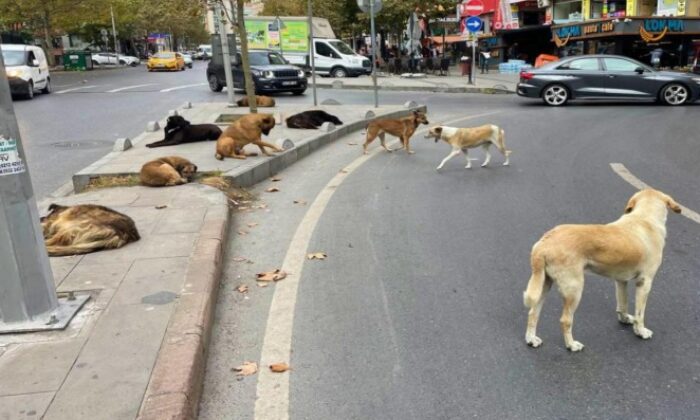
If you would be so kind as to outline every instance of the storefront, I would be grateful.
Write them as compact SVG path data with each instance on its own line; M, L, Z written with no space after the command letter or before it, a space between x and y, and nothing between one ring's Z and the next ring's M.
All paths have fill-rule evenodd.
M552 25L552 40L559 56L565 56L587 54L619 54L637 59L648 64L669 68L687 66L694 56L693 42L700 37L700 18L620 18L600 20L574 24Z

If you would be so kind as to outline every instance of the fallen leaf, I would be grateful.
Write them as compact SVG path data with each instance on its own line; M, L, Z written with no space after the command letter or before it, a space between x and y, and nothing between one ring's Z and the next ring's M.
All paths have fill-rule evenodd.
M279 190L279 189L275 187L271 187L269 188L264 191L272 193L273 192L278 192Z
M244 236L248 234L248 232L243 230L239 230L238 233L239 235Z
M286 363L277 363L269 366L270 370L273 372L278 373L282 373L287 371L291 369Z
M354 142L349 142L346 144L353 146L359 144Z
M248 292L248 286L246 285L239 285L235 290L240 293L245 294Z
M234 257L233 260L235 262L243 262L248 260L247 258L243 257L238 256L240 257Z
M246 361L240 366L233 368L234 371L238 372L237 375L240 376L248 376L252 375L256 373L258 369L258 367L257 363L249 361Z
M268 272L259 273L256 275L259 282L269 282L274 281L274 282L282 280L287 277L287 273L277 268L276 270Z
M256 227L259 224L257 223L249 223L246 225L250 228Z
M311 253L307 254L307 259L311 260L313 259L324 260L327 256L327 254L323 252L318 252L314 253Z
M306 205L307 203L307 201L303 200L294 200L293 203L295 204Z
M155 209L164 209L168 207L167 205L159 205L155 206Z
M278 182L282 180L282 178L278 177L272 177L271 180L273 182Z

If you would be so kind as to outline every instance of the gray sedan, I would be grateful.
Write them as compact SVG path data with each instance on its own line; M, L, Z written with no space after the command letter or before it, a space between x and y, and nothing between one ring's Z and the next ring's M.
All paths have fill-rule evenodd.
M566 58L532 70L523 70L520 74L520 81L517 86L517 95L530 98L540 98L547 104L553 106L562 106L572 99L651 99L670 105L680 105L697 100L700 95L700 76L675 72L657 71L635 60L623 56L607 55L586 55Z

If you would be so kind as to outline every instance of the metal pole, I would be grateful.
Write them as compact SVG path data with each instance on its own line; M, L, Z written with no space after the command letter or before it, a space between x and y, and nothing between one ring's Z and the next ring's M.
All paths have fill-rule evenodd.
M223 57L223 62L226 81L228 102L227 107L235 107L234 98L234 85L231 66L231 59L229 51L228 39L226 27L226 21L221 11L220 7L226 7L217 3L215 8L215 12L219 18L219 32Z
M315 48L313 36L313 23L312 18L313 14L312 5L312 1L308 0L308 16L309 38L309 49L311 69L312 79L312 88L313 94L314 106L318 106L316 87L315 58Z
M39 216L11 97L3 60L0 53L0 333L61 328L66 326L74 312L59 313L65 307L56 296L52 272L44 243L42 229L39 223Z
M377 85L376 62L377 62L376 55L376 44L375 21L374 10L375 0L370 0L370 7L371 29L371 37L372 59L372 76L374 92L374 104L375 108L378 108L378 90Z
M110 5L110 9L112 24L114 43L115 53L119 54L119 49L118 47L116 30L114 14L112 5Z

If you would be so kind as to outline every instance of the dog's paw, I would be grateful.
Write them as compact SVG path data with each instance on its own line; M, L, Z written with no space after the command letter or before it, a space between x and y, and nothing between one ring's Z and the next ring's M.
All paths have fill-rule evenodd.
M526 342L530 347L537 348L541 346L543 342L539 337L535 336L527 337L526 335Z
M570 344L572 345L567 345L567 349L571 351L572 352L578 352L584 349L584 345L581 343L577 341L574 341Z
M634 316L624 313L619 313L618 311L617 315L618 321L622 324L628 325L632 325L634 322Z
M645 340L649 339L653 336L653 331L643 327L639 328L635 327L634 329L634 333L639 337Z

